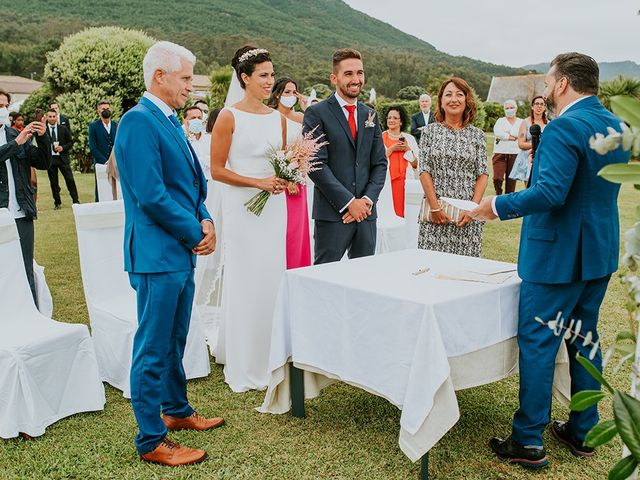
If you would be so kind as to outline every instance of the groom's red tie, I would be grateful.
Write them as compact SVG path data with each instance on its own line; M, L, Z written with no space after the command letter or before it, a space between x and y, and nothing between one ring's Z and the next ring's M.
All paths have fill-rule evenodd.
M356 108L356 105L345 105L344 107L348 112L348 122L351 133L354 140L356 140L356 136L357 134L355 117L354 112Z

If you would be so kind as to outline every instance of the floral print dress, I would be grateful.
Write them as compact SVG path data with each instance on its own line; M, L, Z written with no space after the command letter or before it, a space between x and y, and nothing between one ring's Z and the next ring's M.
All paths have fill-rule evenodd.
M419 156L419 173L427 172L431 175L437 197L447 197L472 201L477 178L482 175L488 175L486 142L484 132L476 127L468 125L461 129L451 129L441 123L431 123L423 132L420 143ZM454 224L437 224L420 221L418 243L419 248L461 255L479 257L481 253L483 222L473 221L462 229Z

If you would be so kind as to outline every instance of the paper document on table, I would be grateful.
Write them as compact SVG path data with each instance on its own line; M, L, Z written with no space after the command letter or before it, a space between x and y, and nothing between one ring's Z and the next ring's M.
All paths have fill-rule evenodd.
M501 284L515 275L515 269L511 270L492 273L488 273L466 270L462 270L451 272L444 272L436 274L434 278L449 280L457 280L496 284Z

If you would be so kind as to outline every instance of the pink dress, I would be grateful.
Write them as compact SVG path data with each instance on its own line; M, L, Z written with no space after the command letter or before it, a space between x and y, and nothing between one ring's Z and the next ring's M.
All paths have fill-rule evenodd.
M292 195L285 191L286 198L287 212L286 247L286 268L290 269L308 266L311 265L311 253L309 223L309 219L307 201L307 189L306 185L298 185L299 191L297 195Z
M287 214L286 243L286 268L290 269L308 266L311 266L311 248L309 224L309 213L307 202L307 189L306 185L298 185L299 192L294 196L285 191L286 198ZM301 125L288 119L287 122L287 143L289 144L297 139L301 134Z

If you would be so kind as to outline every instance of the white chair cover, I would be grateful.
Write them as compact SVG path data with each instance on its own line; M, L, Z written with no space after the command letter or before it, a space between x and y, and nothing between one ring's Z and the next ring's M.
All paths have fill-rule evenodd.
M104 388L100 380L93 344L86 325L57 322L40 314L35 307L24 269L18 235L14 220L7 209L0 209L0 312L0 417L0 438L13 438L23 432L31 436L39 436L44 434L46 427L65 417L81 412L102 410L105 402Z
M91 328L102 379L122 391L125 398L130 398L130 386L129 375L132 357L133 339L137 326L137 317L135 292L130 285L128 276L124 270L123 247L124 206L122 200L96 203L78 204L73 206L76 223L80 261L85 296L89 314ZM209 358L197 311L194 307L183 362L187 379L207 376L210 372Z
M114 200L112 187L107 174L107 168L106 164L100 164L96 163L94 166L96 175L98 194L98 202L112 201ZM116 180L117 195L120 200L122 197L120 182Z
M405 228L406 236L406 248L417 249L418 239L418 216L421 204L424 194L420 180L407 178L405 186L405 216L406 224Z
M51 294L45 278L44 267L39 265L34 259L33 265L34 279L36 287L36 292L38 300L38 309L41 314L48 318L52 318L53 306L53 302Z
M405 219L396 215L393 203L392 193L389 169L387 168L385 183L380 193L377 204L377 231L376 254L387 253L407 248L406 244Z

